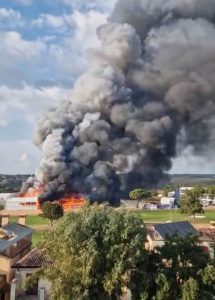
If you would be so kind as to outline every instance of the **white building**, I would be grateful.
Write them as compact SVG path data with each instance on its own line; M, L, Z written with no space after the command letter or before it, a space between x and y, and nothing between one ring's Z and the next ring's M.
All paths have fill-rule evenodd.
M161 200L161 205L165 205L172 206L174 205L175 198L173 197L162 197Z
M5 204L5 203L7 200L8 199L14 195L11 193L0 193L0 204L6 205Z
M11 198L8 198L5 202L5 210L36 210L37 197L15 197Z
M208 195L205 195L199 199L203 206L206 207L210 205L215 205L215 199L210 198Z

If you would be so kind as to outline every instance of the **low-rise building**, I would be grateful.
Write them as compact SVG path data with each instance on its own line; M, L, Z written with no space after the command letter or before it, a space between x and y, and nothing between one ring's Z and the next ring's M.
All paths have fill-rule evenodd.
M49 299L49 297L50 285L48 281L43 279L44 278L38 278L38 280L33 287L30 288L26 290L23 289L23 284L28 276L30 276L41 268L46 266L50 264L50 262L45 255L36 248L34 248L28 253L20 260L13 265L12 267L15 272L15 279L16 279L14 287L15 288L15 292L17 299L28 299L27 295L34 295L36 299L40 299L40 295L41 291L44 292L44 299Z
M173 207L175 203L175 198L173 197L162 197L161 200L161 205L164 206L168 206Z
M32 236L33 230L30 228L18 223L8 223L9 217L10 216L6 215L2 217L2 225L0 228L0 268L1 288L0 299L8 299L9 295L6 289L7 285L10 284L13 279L15 274L12 266L28 253L31 249L32 241ZM23 223L23 216L20 217L20 222Z
M184 221L180 222L173 222L158 224L153 225L147 228L147 241L148 241L146 246L149 250L153 250L156 247L160 247L164 245L166 237L169 236L176 234L183 237L187 235L187 234L191 234L198 235L198 231L188 222L187 221Z

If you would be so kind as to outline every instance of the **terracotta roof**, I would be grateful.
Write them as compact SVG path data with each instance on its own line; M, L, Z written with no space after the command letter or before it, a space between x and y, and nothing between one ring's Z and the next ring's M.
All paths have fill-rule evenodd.
M199 233L201 241L210 241L215 242L215 228L201 228L200 230L199 228Z
M33 249L20 260L11 267L14 268L40 268L44 266L46 266L50 264L50 262L46 256L36 248L34 249Z

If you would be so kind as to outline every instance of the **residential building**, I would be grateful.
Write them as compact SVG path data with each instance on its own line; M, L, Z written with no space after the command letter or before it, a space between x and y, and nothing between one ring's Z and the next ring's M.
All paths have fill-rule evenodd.
M198 232L189 222L185 221L181 221L183 222L173 222L158 224L153 225L147 228L147 241L146 248L150 250L152 250L156 247L160 247L164 245L166 237L174 234L178 234L178 235L183 237L187 235L187 234L191 234L198 235Z
M37 248L34 248L21 259L12 266L12 267L15 272L15 278L16 280L14 285L16 297L17 300L27 300L29 296L28 297L29 294L32 300L32 295L34 295L36 300L41 298L40 293L44 291L44 299L49 299L49 297L50 285L48 281L43 279L44 278L39 278L35 285L29 289L25 291L23 288L23 283L28 276L30 276L41 268L46 266L51 263L50 262L44 254L40 252Z
M1 289L0 298L1 300L8 299L9 295L7 289L7 285L10 284L14 277L15 273L12 266L28 253L31 249L32 241L32 236L33 230L24 225L25 221L25 216L20 216L19 221L21 223L8 223L9 219L9 215L2 215L2 225L0 228L0 273Z

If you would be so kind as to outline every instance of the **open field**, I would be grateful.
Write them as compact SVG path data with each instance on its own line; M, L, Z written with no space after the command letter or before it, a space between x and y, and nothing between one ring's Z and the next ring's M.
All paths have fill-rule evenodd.
M137 214L137 215L141 216L144 222L154 223L165 222L170 220L173 221L181 221L185 220L185 216L181 214L180 213L177 209L167 210L144 210L140 209L138 210L131 210L131 213ZM209 226L210 221L215 221L215 208L211 208L211 209L206 208L204 213L201 218L198 218L198 214L195 220L194 221L193 217L188 217L188 221L192 222L193 223L208 224ZM45 220L41 215L27 215L26 222L26 225L31 227L35 227L40 226L47 227L49 226L49 222L46 218ZM19 221L17 216L13 216L11 217L10 218L10 222L15 222ZM26 213L27 214L27 210Z
M179 221L183 221L185 220L185 216L181 214L180 213L179 211L175 209L170 209L172 210L141 210L133 212L134 213L142 217L144 222L147 223L159 223L168 221L172 221L174 222ZM205 210L205 213L201 215L201 218L198 218L198 214L195 221L193 217L188 217L188 221L195 224L196 223L204 224L208 223L209 225L210 221L215 221L215 208L214 210L210 209L211 210Z
M141 216L145 223L149 222L150 223L157 223L169 221L183 221L185 220L185 216L181 214L178 210L173 209L171 210L161 210L149 211L143 210L132 212L134 213L140 216ZM205 210L205 214L201 215L204 218L198 218L197 216L195 220L194 219L193 217L188 217L188 221L195 224L208 224L209 226L210 221L215 221L215 209L207 209L209 210Z
M27 216L26 219L26 225L30 227L36 225L48 225L49 223L49 221L48 220L43 218L44 217L37 215L39 216ZM10 217L10 222L18 222L18 217Z

